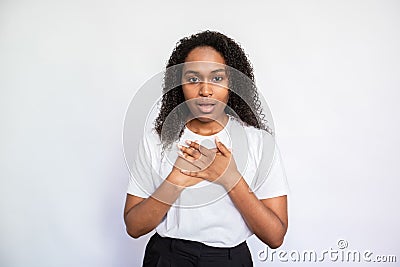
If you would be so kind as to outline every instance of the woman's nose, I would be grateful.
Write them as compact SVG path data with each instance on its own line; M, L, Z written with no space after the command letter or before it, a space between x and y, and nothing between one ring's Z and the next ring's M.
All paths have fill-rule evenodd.
M211 85L207 82L202 82L201 85L200 92L199 92L201 96L203 96L207 97L213 94L212 85Z

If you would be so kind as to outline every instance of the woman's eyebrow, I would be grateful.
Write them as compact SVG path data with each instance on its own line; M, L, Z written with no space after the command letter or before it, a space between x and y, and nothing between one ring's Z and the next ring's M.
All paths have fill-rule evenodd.
M221 72L225 72L225 69L218 69L211 72L212 73Z
M188 70L184 72L184 75L191 74L200 75L200 72L199 72L192 70ZM211 73L224 72L225 72L225 69L218 69L211 71Z
M200 73L196 71L190 70L186 70L188 71L185 71L184 75L191 74L199 75Z

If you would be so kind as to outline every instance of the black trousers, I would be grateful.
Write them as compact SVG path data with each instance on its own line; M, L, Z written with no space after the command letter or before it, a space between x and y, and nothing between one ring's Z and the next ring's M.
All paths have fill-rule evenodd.
M146 246L143 262L143 267L226 267L252 267L253 265L251 254L247 245L246 241L232 248L220 248L208 246L200 242L165 237L161 237L157 232L150 239Z

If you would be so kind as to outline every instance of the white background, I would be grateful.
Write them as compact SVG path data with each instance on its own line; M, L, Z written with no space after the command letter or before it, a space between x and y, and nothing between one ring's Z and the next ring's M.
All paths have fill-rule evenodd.
M128 178L122 150L122 134L125 111L136 90L150 77L162 70L175 44L180 38L205 29L218 30L233 38L242 45L254 66L257 83L272 110L279 144L291 190L290 205L290 226L282 250L314 250L320 253L326 249L337 249L337 240L345 238L352 250L370 250L376 255L397 255L397 262L386 266L396 266L400 260L399 180L400 48L400 1L349 1L259 1L257 5L251 1L178 1L152 2L154 1L69 1L0 1L0 213L0 266L8 267L31 266L140 266L148 236L134 240L126 234L122 216ZM279 266L279 260L261 262L257 258L258 251L265 247L253 236L249 241L255 266ZM350 266L355 264L326 260L318 265ZM309 265L290 261L284 265ZM370 262L369 266L385 266Z

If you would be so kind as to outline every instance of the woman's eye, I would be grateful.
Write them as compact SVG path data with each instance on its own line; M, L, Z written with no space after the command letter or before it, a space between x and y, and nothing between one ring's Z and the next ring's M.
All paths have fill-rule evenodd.
M223 77L221 76L217 76L213 78L214 83L215 82L219 82L223 80Z
M199 79L196 77L190 77L188 80L189 83L195 83L199 82Z

